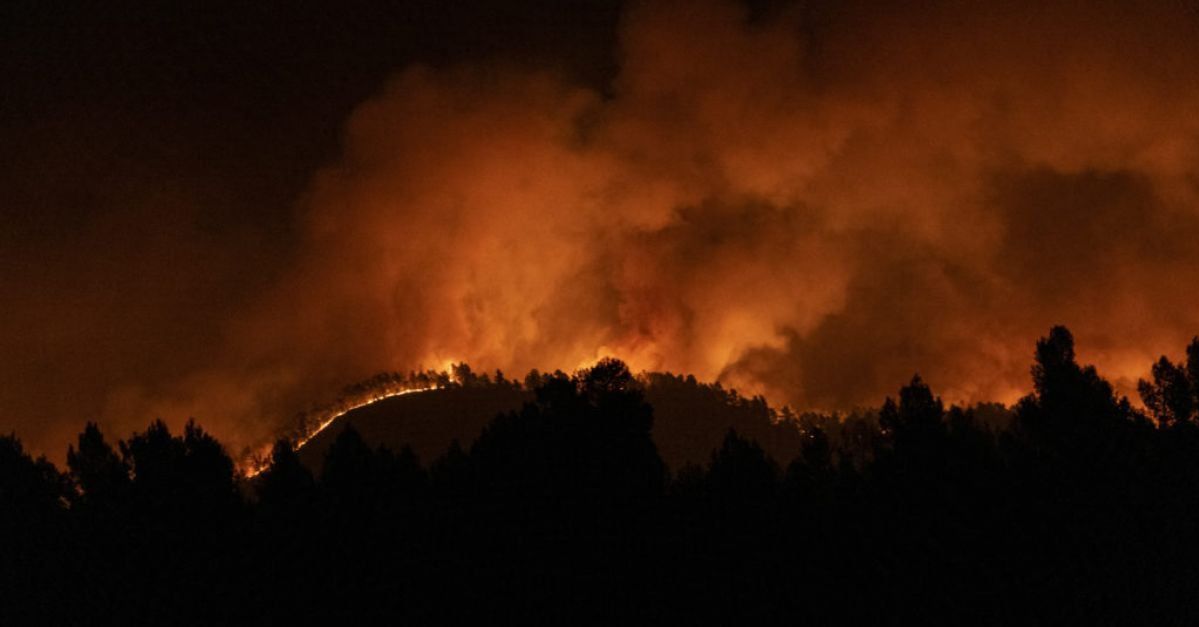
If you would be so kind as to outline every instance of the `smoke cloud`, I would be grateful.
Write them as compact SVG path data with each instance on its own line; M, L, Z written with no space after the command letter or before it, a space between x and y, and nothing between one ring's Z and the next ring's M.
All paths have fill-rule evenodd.
M237 445L269 438L291 414L376 371L441 366L451 360L512 373L579 366L608 354L641 369L687 372L802 408L834 409L877 402L917 371L950 401L1012 400L1027 389L1032 342L1054 323L1075 331L1082 356L1128 391L1158 353L1176 354L1199 329L1199 80L1199 16L1184 3L940 3L813 2L752 13L734 2L660 2L632 4L621 25L617 78L601 90L573 83L554 72L484 61L449 69L405 68L347 121L341 158L316 175L296 217L295 254L279 277L229 315L207 361L163 382L122 387L108 396L103 415L117 424L139 426L154 414L180 421L191 415Z

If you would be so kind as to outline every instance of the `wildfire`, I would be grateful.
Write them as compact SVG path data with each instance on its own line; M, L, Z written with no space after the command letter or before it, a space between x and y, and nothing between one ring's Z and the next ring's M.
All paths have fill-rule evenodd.
M389 398L432 391L445 388L444 384L431 386L408 388L386 391L357 401L347 406L343 405L322 415L309 430L292 442L292 450L298 451L332 424L336 420L350 412ZM274 444L268 444L259 448L258 452L243 462L243 476L248 479L256 477L269 467L271 450Z

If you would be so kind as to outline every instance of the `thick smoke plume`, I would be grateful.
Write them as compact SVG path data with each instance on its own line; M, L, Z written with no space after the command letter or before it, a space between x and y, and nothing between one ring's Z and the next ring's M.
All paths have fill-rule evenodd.
M485 63L448 69L406 68L347 122L342 159L317 174L297 219L298 253L285 277L230 317L223 345L209 361L167 384L122 389L109 397L106 418L136 427L156 413L178 421L192 414L222 437L242 443L268 437L295 411L377 371L441 366L451 359L516 374L531 368L568 370L607 354L625 359L634 368L688 372L803 408L832 409L877 402L918 370L947 400L1012 400L1027 388L1032 342L1052 324L1067 323L1078 338L1082 355L1127 389L1159 353L1176 354L1199 326L1199 17L1184 3L915 3L817 2L754 13L732 2L639 2L628 9L620 35L619 73L601 92L538 69Z

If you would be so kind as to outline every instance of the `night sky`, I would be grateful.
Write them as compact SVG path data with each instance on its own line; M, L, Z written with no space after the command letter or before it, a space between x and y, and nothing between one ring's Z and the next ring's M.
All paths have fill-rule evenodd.
M1187 3L900 3L815 1L806 3L642 2L161 3L5 2L0 20L0 428L55 456L88 419L121 436L159 416L176 425L193 415L234 447L269 440L290 415L377 371L433 367L464 359L479 369L572 369L611 354L637 368L689 372L799 407L838 409L876 402L918 370L951 401L1012 400L1027 391L1030 343L1052 324L1069 324L1083 354L1127 394L1159 353L1175 354L1199 329L1199 116L1199 15Z

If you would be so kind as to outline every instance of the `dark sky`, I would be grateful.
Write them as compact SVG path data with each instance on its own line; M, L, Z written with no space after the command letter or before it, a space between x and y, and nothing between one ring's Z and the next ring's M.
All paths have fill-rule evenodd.
M2 153L5 235L18 239L60 236L102 209L99 188L133 186L165 177L220 197L212 204L214 229L240 223L269 230L286 224L289 205L318 165L336 156L338 135L351 109L378 91L387 76L415 62L443 66L486 57L555 68L598 85L613 72L612 48L620 4L612 1L540 2L426 1L410 2L265 2L143 3L8 2L3 7L2 71L4 90L0 120L7 149Z
M1053 324L1067 324L1079 340L1079 353L1128 392L1158 354L1176 355L1199 327L1199 264L1199 12L1188 2L1017 0L1002 2L823 0L745 4L733 0L346 3L342 2L130 3L5 2L0 11L0 424L54 457L89 418L121 437L158 416L177 426L192 415L236 448L268 441L297 412L374 373L468 361L479 370L571 369L612 354L640 369L682 370L803 408L830 409L877 404L918 370L949 401L1014 400L1027 388L1031 345Z

